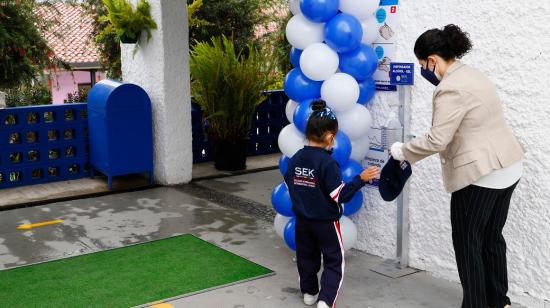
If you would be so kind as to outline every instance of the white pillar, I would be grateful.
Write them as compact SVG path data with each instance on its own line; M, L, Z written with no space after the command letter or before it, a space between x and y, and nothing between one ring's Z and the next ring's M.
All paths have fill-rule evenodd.
M157 182L166 185L190 182L192 175L192 138L191 115L188 31L187 8L185 0L149 1L151 8L151 14L157 25L158 29L152 31L152 38L148 43L146 33L142 34L138 48L134 55L134 44L121 44L123 81L136 84L145 89L151 98L153 110L153 132L155 175ZM135 5L137 0L132 0Z

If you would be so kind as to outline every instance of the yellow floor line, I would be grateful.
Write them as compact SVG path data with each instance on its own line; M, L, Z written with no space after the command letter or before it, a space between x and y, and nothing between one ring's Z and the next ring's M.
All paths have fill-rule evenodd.
M173 305L166 303L160 303L152 305L151 304L150 308L173 308Z
M23 224L17 227L17 229L22 230L29 230L33 228L46 226L49 225L61 223L64 221L59 219L58 220L46 221L38 223L30 224Z

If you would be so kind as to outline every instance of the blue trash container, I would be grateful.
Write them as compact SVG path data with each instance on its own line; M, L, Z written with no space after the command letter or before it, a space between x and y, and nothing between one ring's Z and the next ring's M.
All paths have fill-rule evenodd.
M110 80L103 80L94 85L88 95L88 117L90 152L90 163L93 177L94 170L107 175L109 188L112 189L112 177L123 175L148 172L151 184L153 180L153 158L151 102L146 92L140 87L134 84L126 83Z

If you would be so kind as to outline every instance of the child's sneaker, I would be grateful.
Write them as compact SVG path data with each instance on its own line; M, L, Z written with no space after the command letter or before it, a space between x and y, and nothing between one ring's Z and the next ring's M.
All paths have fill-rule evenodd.
M309 306L314 305L317 301L317 295L312 295L305 293L304 294L303 298L304 304L305 304Z
M327 303L323 301L319 301L317 304L317 308L332 308L326 304Z

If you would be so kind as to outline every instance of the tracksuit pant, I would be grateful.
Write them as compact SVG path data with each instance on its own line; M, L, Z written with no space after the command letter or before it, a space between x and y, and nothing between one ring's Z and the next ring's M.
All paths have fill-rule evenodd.
M297 217L295 231L297 264L300 280L300 286L302 293L306 293L312 295L319 293L318 300L323 301L331 307L335 307L335 303L343 281L344 269L345 264L344 257L344 251L339 222L337 221L313 221ZM317 275L321 267L321 254L324 268L321 278L321 283L320 290Z
M506 243L502 231L507 219L510 201L517 183L505 189L492 189L471 185L452 194L451 203L451 214L452 236L458 270L463 289L462 308L502 308L510 303L510 299L506 296L508 289L506 251Z

